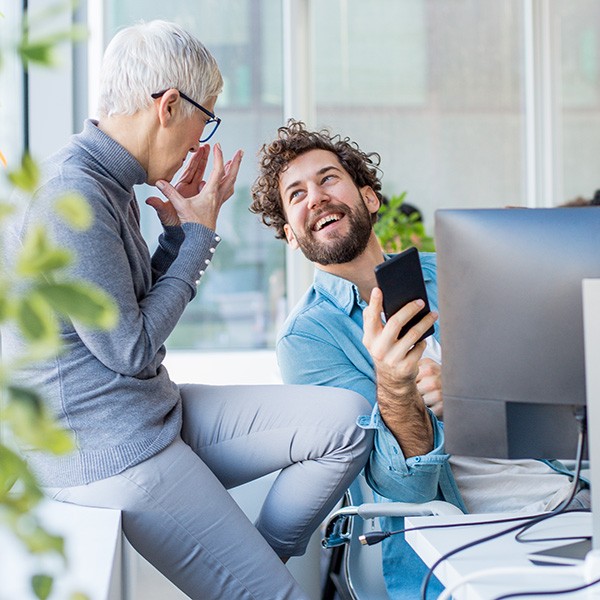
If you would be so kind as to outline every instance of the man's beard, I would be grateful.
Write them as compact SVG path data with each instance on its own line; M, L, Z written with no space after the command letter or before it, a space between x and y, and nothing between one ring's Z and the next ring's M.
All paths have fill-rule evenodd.
M372 231L371 216L362 199L356 204L357 208L351 211L346 207L342 211L349 222L346 235L332 237L326 241L316 241L312 229L306 228L307 234L300 236L295 233L297 242L303 253L309 261L322 265L343 264L352 261L364 251L367 246Z

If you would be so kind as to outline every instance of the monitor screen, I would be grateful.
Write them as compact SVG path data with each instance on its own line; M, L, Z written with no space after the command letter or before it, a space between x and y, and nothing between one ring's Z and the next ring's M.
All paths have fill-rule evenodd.
M582 302L582 278L600 278L600 207L573 207L540 209L473 209L436 211L435 232L438 268L440 324L443 357L442 376L446 449L453 454L502 458L575 458L578 435L575 411L586 406Z

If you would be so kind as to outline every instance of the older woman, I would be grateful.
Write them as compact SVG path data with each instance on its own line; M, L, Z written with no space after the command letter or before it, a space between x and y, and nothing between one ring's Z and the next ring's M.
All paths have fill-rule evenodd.
M134 547L192 598L302 598L306 597L282 563L287 557L304 553L309 537L365 463L371 442L370 434L356 426L356 417L370 408L363 398L353 392L301 386L229 386L175 385L163 365L166 341L193 296L220 240L215 230L220 207L232 194L243 152L239 151L226 163L218 143L212 148L213 170L205 183L203 176L211 149L204 144L221 122L213 113L223 82L214 58L198 40L173 24L157 21L130 27L117 34L106 50L103 64L98 121L87 120L83 130L45 164L45 177L34 202L22 213L6 251L8 259L27 229L41 221L59 244L78 256L72 275L102 287L116 299L120 312L119 326L110 331L92 331L68 319L61 324L65 353L22 374L26 381L42 389L55 416L72 432L78 449L64 458L29 451L27 458L51 496L63 502L122 509L124 532ZM251 524L225 490L280 469L255 525ZM155 185L168 199L148 198L164 226L156 252L151 256L141 233L134 185L144 183ZM86 197L94 213L93 226L84 233L68 229L53 211L53 199L73 189ZM17 356L23 344L15 330L3 333L4 353ZM169 183L190 153L192 158L175 188Z

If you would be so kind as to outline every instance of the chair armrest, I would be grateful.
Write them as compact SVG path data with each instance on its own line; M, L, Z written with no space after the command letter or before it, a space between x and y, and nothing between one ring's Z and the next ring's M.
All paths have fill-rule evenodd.
M438 500L422 503L389 502L363 504L357 507L356 514L366 520L369 519L382 516L391 517L423 516L436 515L459 515L463 514L459 508L448 502Z
M434 500L429 502L421 503L390 502L374 503L366 503L355 506L347 506L334 511L325 522L324 535L321 543L324 548L329 548L348 543L351 538L351 529L348 525L351 518L358 516L365 520L383 516L394 517L441 515L458 515L463 514L459 508L450 503L443 501Z

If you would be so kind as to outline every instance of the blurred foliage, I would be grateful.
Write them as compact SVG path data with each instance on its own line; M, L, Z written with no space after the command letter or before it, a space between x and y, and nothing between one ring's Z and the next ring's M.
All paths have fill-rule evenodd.
M386 253L397 253L414 245L419 251L431 252L435 251L434 240L426 232L420 214L416 211L406 215L401 209L406 197L406 191L401 194L390 197L387 203L383 203L378 213L378 220L373 228L383 248Z
M84 282L68 278L67 269L76 258L68 251L55 245L43 226L31 228L26 235L14 264L0 263L0 326L10 324L18 329L26 342L24 352L10 362L0 356L0 425L7 436L0 439L0 527L7 528L25 547L33 557L53 553L63 557L66 566L63 537L45 531L35 511L43 496L34 476L15 448L20 445L55 454L66 454L74 449L73 439L50 415L38 391L14 382L14 375L18 370L61 353L60 320L69 319L95 329L108 329L117 325L118 309L112 299L102 290ZM55 5L36 15L25 19L18 39L13 46L0 48L0 68L3 53L12 52L19 56L25 68L32 63L47 67L56 65L56 47L60 42L81 40L85 34L80 27L36 35L54 17L73 9L72 2ZM16 211L16 202L30 201L39 184L40 170L35 160L26 151L17 167L11 167L0 149L0 162L8 182L9 198L0 197L0 246L4 245L8 220ZM93 214L85 199L74 193L67 193L56 200L56 213L72 228L83 231L91 225ZM55 574L40 572L31 577L30 587L34 595L41 600L51 598ZM87 596L79 592L70 595L71 600L86 600Z

